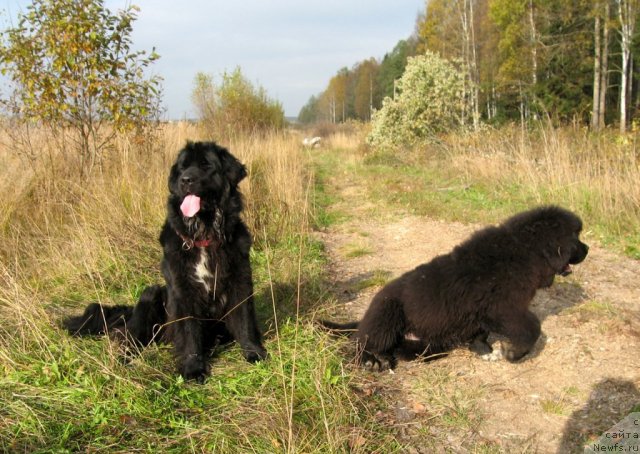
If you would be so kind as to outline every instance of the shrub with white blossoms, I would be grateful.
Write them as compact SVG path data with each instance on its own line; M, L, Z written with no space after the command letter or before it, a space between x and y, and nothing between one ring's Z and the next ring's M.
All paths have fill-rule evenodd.
M424 55L409 58L404 74L396 86L397 92L394 99L388 97L384 99L381 109L374 113L371 124L372 128L366 142L374 146L386 147L409 146L432 139L439 133L465 128L465 121L471 118L470 111L465 94L470 85L465 72L457 68L448 61L431 52L427 51Z

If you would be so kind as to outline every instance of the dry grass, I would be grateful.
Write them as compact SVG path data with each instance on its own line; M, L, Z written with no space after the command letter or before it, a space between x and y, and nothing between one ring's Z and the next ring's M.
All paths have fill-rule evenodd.
M197 127L189 124L166 125L160 132L157 144L149 154L136 144L123 139L117 144L117 153L103 172L95 172L88 184L43 165L33 169L12 155L7 145L0 152L0 158L4 161L0 205L3 216L0 220L0 254L13 270L23 276L34 274L46 279L49 270L58 276L61 269L84 272L97 269L98 264L107 261L117 264L135 251L145 254L151 249L158 250L156 238L163 219L169 168L177 152L187 140L203 139ZM308 208L306 200L311 177L307 170L306 157L294 141L275 135L266 138L241 140L226 145L249 168L249 177L240 185L248 204L244 215L251 228L261 240L275 240L295 232L305 231ZM65 162L56 162L60 170L65 168ZM154 264L158 256L157 251L151 258Z
M240 187L245 196L247 208L246 218L250 228L260 240L264 240L265 236L277 238L288 234L288 232L307 229L310 210L308 201L310 189L313 183L313 175L309 172L308 155L294 138L280 135L270 135L235 140L230 146L234 153L246 164L249 171L249 177Z
M44 159L34 165L17 156L6 141L0 149L1 176L0 217L0 256L5 280L34 287L43 292L44 303L56 310L64 305L88 299L128 304L147 283L159 281L158 267L160 252L157 237L164 218L168 170L177 152L187 140L204 139L197 127L186 122L164 126L151 146L122 138L116 145L116 151L102 172L95 172L89 181L78 180L63 158L64 154L41 143L43 157L52 156L54 160ZM258 240L258 250L277 249L280 243L307 234L309 210L307 199L312 177L308 170L306 156L296 142L284 136L275 135L258 139L244 139L227 145L249 169L249 176L240 186L247 199L245 218ZM297 272L297 267L292 265L289 274ZM283 254L297 252L291 248Z
M9 293L22 288L25 295L37 293L40 300L33 304L20 298L7 298L5 309L17 304L13 326L24 326L24 317L31 313L35 320L42 321L42 307L47 306L56 312L63 306L90 300L124 303L130 303L144 285L160 280L158 269L160 253L157 237L164 218L168 171L177 151L188 139L200 139L197 127L184 123L167 126L160 130L157 141L149 152L149 144L141 144L122 138L116 145L117 151L104 171L95 173L88 182L77 179L59 150L49 149L47 142L39 144L44 159L34 164L18 157L5 139L0 150L1 173L0 220L0 255L2 266L2 290ZM4 326L12 319L5 310L3 317ZM269 194L275 188L265 187L259 193ZM289 176L280 175L289 181Z
M545 203L555 200L573 207L580 207L586 216L608 225L617 234L627 234L629 224L637 226L640 219L640 161L640 153L637 149L634 136L622 138L605 135L592 135L584 128L570 128L558 129L544 125L534 131L524 132L517 128L506 128L487 131L482 134L448 141L448 149L452 167L463 174L470 180L478 179L504 185L514 185L527 191L537 203Z
M367 127L359 124L355 124L348 128L344 128L326 137L321 147L337 150L356 150L364 148L364 138L367 133Z
M392 157L369 166L363 158L362 131L341 130L323 139L322 149L304 150L297 134L239 138L225 145L247 165L249 173L241 188L247 199L246 219L257 240L252 255L259 308L270 329L266 340L272 359L256 366L247 365L233 348L214 363L213 377L202 388L183 383L176 377L169 352L162 348L150 348L130 366L122 365L115 347L104 341L70 339L56 328L58 318L91 300L129 305L146 285L159 281L160 249L156 238L164 218L169 165L186 140L206 139L194 125L181 123L163 126L153 144L121 139L105 171L92 176L90 186L75 178L66 161L43 140L37 146L51 159L34 166L12 155L10 144L0 139L0 445L0 451L57 450L131 452L137 450L219 452L370 452L384 445L386 453L401 449L390 428L378 423L371 402L352 394L354 376L344 371L337 347L303 321L305 306L319 305L326 297L321 288L323 265L321 247L309 237L310 218L325 218L310 201L318 197L308 157L325 155L337 159L324 172L358 172L371 181L371 187L405 207L440 203L443 212L453 212L458 202L462 213L491 211L468 194L497 198L511 210L514 204L557 203L569 206L611 236L637 235L640 230L640 173L635 142L605 136L593 137L583 130L543 128L523 134L519 129L488 130L473 136L447 138L440 148L425 150L422 157ZM473 428L477 422L465 419L478 396L455 396L443 391L439 418L458 418L450 424ZM477 191L446 191L441 188L469 185Z
M87 183L76 178L58 152L42 142L42 152L54 159L33 166L15 157L8 142L0 150L1 178L0 229L0 451L94 451L127 452L150 450L168 452L330 452L349 450L355 424L368 441L354 450L365 452L382 443L395 446L389 431L379 427L366 405L350 393L351 376L343 371L336 345L303 321L302 310L322 299L322 254L309 235L309 193L313 180L305 152L294 137L281 135L240 139L226 145L250 170L241 188L247 199L246 219L257 239L252 255L259 313L269 328L265 341L271 359L254 367L244 362L236 348L223 352L213 367L213 377L203 386L185 384L176 376L170 353L164 347L150 347L129 366L122 364L116 346L104 340L71 339L55 327L62 314L78 311L88 300L131 305L145 286L162 280L159 273L160 249L157 238L164 216L169 166L186 140L205 139L194 125L181 123L163 127L153 144L121 139L103 172L96 172Z
M360 156L363 172L374 198L381 199L416 213L465 222L497 222L516 212L536 205L556 204L575 211L584 219L586 231L605 245L609 244L633 257L640 258L640 184L640 151L637 146L637 133L622 137L611 132L596 135L583 128L568 126L558 129L544 122L527 129L511 126L494 129L488 128L476 133L443 136L440 141L411 150L392 153L378 150L363 153L352 147L352 156Z

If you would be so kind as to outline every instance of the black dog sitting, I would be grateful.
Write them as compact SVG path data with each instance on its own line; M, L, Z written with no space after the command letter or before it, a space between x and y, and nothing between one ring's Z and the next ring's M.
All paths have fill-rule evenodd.
M184 378L203 382L208 372L207 354L222 339L233 338L239 343L247 360L253 362L265 358L267 353L261 342L261 334L257 326L253 301L253 285L249 256L251 237L240 216L244 204L237 185L246 175L246 168L225 149L211 142L188 142L185 148L181 150L170 172L167 217L160 236L163 252L162 270L167 286L155 286L145 289L136 307L124 306L107 307L96 304L89 305L82 316L67 318L62 325L73 334L85 335L111 332L131 343L145 345L154 340L172 341L181 373Z

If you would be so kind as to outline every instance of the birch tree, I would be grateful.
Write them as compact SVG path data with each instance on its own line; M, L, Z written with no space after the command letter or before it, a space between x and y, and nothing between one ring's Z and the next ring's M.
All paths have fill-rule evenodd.
M475 0L457 0L456 4L458 11L462 31L461 38L461 57L467 67L470 81L466 89L471 107L473 124L474 129L478 129L480 120L479 103L479 83L477 57L477 52L474 21L475 23L474 8Z
M619 31L621 43L621 76L620 99L620 132L625 134L627 126L628 101L632 75L630 72L631 52L631 46L634 34L640 0L616 0L618 11L618 18L620 23L620 27Z
M600 129L605 126L606 100L609 82L609 76L608 57L609 53L610 7L609 1L605 1L605 7L603 23L603 31L602 44L600 74L599 93L599 124L598 128Z
M602 61L601 34L601 19L599 14L596 10L594 21L594 68L593 99L591 128L596 131L600 129L600 100Z
M598 131L604 127L605 123L606 98L608 87L608 71L609 37L610 5L608 0L597 2L594 6L594 58L592 112L591 126L594 131Z

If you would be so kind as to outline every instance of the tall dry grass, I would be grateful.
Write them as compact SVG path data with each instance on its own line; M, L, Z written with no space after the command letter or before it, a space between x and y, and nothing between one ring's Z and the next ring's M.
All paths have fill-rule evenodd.
M46 143L41 143L43 156L53 156L55 168L51 168L49 159L27 165L5 142L0 152L2 190L0 198L0 270L3 276L1 291L23 287L26 294L37 294L38 304L32 304L32 299L6 298L21 304L6 304L3 315L14 321L11 326L22 326L25 314L34 313L40 321L42 307L49 308L53 318L88 301L124 304L131 304L145 285L162 281L159 270L161 255L158 237L164 219L169 167L187 140L206 140L196 124L176 123L161 128L152 147L122 137L116 145L116 152L101 172L95 172L88 181L78 179L75 172L65 171L68 164L63 159L64 153L48 149ZM249 175L240 185L246 202L244 216L255 238L255 256L263 265L273 261L273 278L295 283L299 270L296 261L306 243L311 212L308 195L313 177L307 163L307 155L294 137L274 133L268 136L239 138L226 145L247 167ZM269 279L263 267L257 267L258 278Z
M206 139L196 126L183 123L163 127L152 145L122 138L107 166L85 181L77 179L55 149L41 150L55 159L31 166L15 156L6 141L0 151L2 192L0 200L0 334L0 450L32 452L39 449L126 452L149 449L180 453L186 448L202 452L333 452L347 449L352 439L358 440L357 449L364 452L389 435L350 391L350 378L341 367L335 344L298 318L301 300L319 297L307 291L305 280L320 279L322 260L308 234L313 175L307 163L308 151L303 150L297 137L282 135L239 138L225 145L247 166L250 175L240 185L246 199L245 217L256 239L252 260L256 277L256 298L271 326L266 340L271 359L254 367L245 363L237 352L222 353L224 361L214 361L213 378L203 388L186 386L175 375L169 353L162 349L150 348L130 366L123 365L116 349L110 342L72 339L56 328L59 318L95 300L108 304L131 304L145 285L161 281L159 265L161 254L157 238L164 218L169 166L186 140Z
M524 130L516 127L487 130L481 133L464 137L449 137L446 142L446 155L452 169L466 177L470 181L479 180L495 185L512 186L537 203L556 203L574 207L593 222L603 225L614 235L623 235L640 231L640 155L635 136L622 137L607 134L593 135L585 128L574 127L556 128L545 123L532 130Z
M150 259L142 260L142 269L158 259L157 237L164 217L168 171L179 149L189 140L205 139L197 126L186 123L177 123L160 129L156 145L152 149L123 138L116 145L117 151L102 172L96 172L87 180L77 179L73 173L55 171L66 168L66 162L54 159L56 169L52 169L46 160L32 167L13 155L9 143L0 149L2 192L0 196L0 256L13 273L46 280L66 269L70 273L86 274L100 267L99 262L115 265L133 255L150 255ZM308 209L306 199L310 177L305 156L296 142L282 135L273 135L268 137L240 139L226 145L249 169L249 177L240 184L246 200L245 219L260 238L275 239L305 225ZM55 155L57 151L42 149L43 155Z
M247 210L246 219L257 240L261 241L286 236L293 232L309 227L308 219L310 215L309 194L313 178L308 161L308 155L301 147L298 141L293 137L280 134L252 136L234 139L229 146L238 158L247 165L249 176L241 185Z

